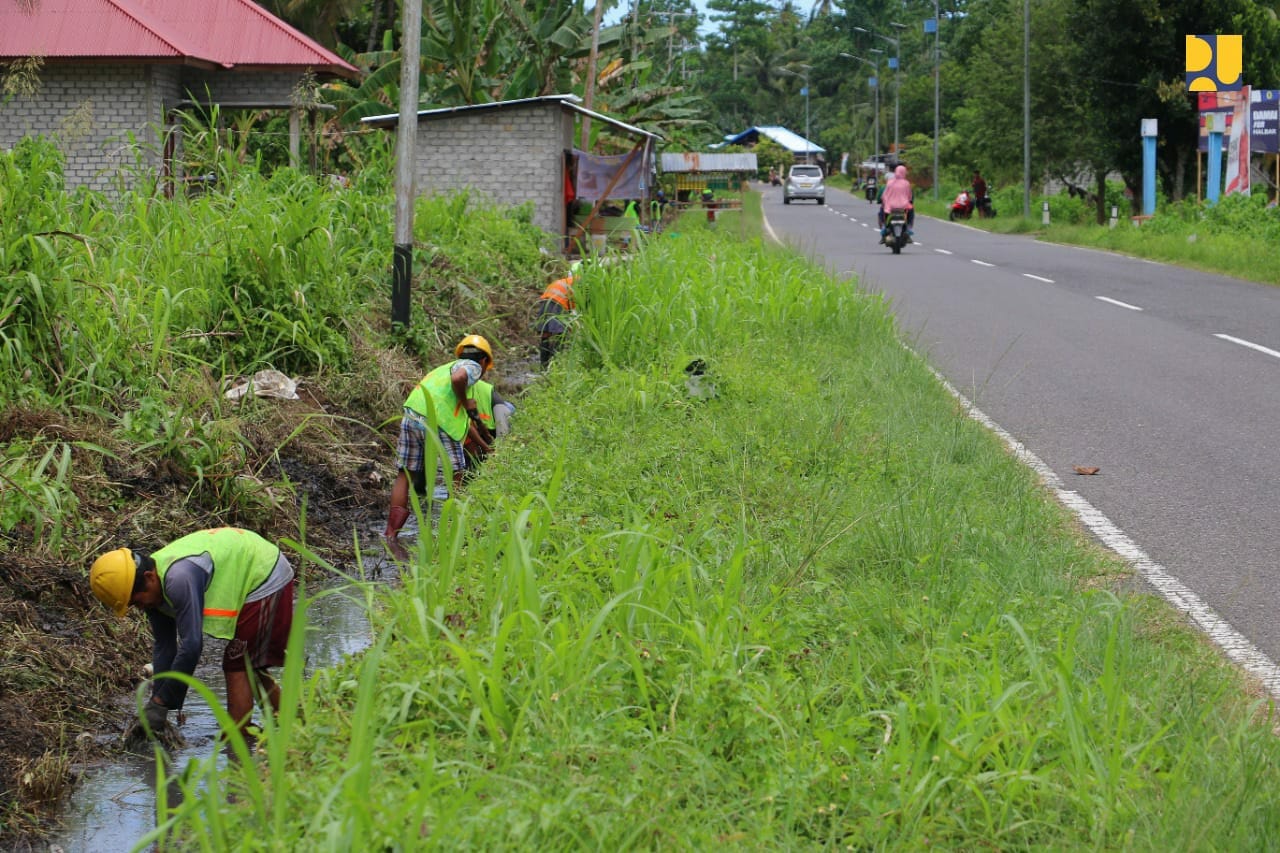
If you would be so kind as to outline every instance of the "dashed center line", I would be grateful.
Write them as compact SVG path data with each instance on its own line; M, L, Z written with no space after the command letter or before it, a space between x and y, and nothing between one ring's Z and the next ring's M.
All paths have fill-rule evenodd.
M1023 273L1023 276L1045 283L1053 283L1055 282L1051 279L1028 273Z
M1280 352L1252 342L1232 336L1226 334L1216 333L1214 337L1244 346L1259 352L1278 358L1280 358Z
M991 263L975 259L971 259L971 262L975 264L987 267L993 267L996 265Z
M1138 306L1127 303L1104 296L1095 296L1096 299L1130 310L1137 311L1143 311L1144 309Z
M955 253L948 249L933 249L940 255L954 255Z

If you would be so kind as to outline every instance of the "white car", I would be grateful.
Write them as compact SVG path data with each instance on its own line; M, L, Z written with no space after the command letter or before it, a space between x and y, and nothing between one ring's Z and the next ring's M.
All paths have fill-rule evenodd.
M825 204L825 186L822 168L818 165L806 164L791 165L783 190L783 204L790 204L793 199L813 199L820 205Z

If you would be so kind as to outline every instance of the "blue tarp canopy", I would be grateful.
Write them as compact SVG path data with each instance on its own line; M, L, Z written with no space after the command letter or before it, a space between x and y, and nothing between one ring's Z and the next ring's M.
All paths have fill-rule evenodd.
M762 135L794 154L800 155L825 153L825 149L786 128L779 126L754 126L737 134L726 135L723 145L744 144L752 144Z

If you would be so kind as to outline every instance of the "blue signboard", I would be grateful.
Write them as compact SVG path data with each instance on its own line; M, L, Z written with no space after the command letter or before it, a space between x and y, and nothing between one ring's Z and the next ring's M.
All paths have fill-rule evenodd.
M1256 90L1251 91L1250 103L1249 138L1251 153L1280 153L1280 90ZM1200 121L1198 151L1208 151L1205 115L1216 113L1223 115L1221 128L1224 152L1229 140L1232 111L1237 98L1242 95L1238 92L1197 92Z

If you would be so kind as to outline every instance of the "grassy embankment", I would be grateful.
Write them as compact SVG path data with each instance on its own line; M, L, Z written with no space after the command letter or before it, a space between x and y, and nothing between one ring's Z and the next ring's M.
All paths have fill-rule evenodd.
M0 590L0 844L34 831L70 781L72 763L100 750L98 735L123 729L129 715L117 702L137 678L150 652L142 619L115 620L90 595L84 573L93 554L124 544L148 550L203 525L240 524L276 537L300 538L300 508L307 506L307 542L346 569L352 565L352 526L376 527L384 516L399 405L427 366L443 361L462 332L488 334L504 363L532 352L528 313L555 265L540 251L547 237L518 212L485 209L461 197L421 202L416 217L418 244L411 334L391 333L388 304L392 204L385 165L371 164L351 190L339 192L290 170L266 179L226 158L217 190L197 198L166 200L153 190L114 199L62 190L59 156L51 147L28 142L0 155ZM228 383L267 366L301 379L298 400L225 400Z
M286 709L257 758L237 770L187 769L185 799L162 829L205 849L309 849L742 847L1259 849L1276 837L1280 814L1271 790L1280 754L1265 704L1250 700L1238 674L1158 600L1121 591L1123 568L1080 535L1069 517L995 439L964 416L921 361L899 345L887 307L789 253L738 239L724 226L721 235L657 239L637 262L588 270L578 290L583 311L572 346L522 404L516 431L406 568L403 587L366 586L376 616L373 647L345 665L304 680L298 655L285 672ZM718 393L712 400L689 397L684 367L704 358Z

